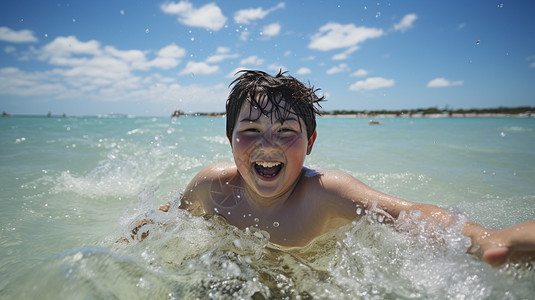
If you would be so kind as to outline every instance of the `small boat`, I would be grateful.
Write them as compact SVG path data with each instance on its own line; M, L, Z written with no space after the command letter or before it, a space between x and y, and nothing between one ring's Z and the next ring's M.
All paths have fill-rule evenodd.
M382 124L380 121L376 120L371 120L367 123L370 125L378 125Z
M180 110L175 110L171 116L172 117L181 117L179 116L184 115L184 113Z

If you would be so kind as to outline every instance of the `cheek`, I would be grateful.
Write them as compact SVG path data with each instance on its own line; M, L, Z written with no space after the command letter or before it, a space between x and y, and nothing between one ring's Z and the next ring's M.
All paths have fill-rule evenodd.
M250 149L251 149L254 144L256 140L254 137L250 137L239 134L235 134L234 136L233 134L233 146L232 144L233 151L246 152Z
M278 138L278 144L284 149L291 149L302 148L303 140L300 136L290 136L288 137L282 137Z
M233 136L232 150L234 158L235 163L239 166L240 165L249 165L249 156L253 148L255 142L254 138L242 136L238 134Z

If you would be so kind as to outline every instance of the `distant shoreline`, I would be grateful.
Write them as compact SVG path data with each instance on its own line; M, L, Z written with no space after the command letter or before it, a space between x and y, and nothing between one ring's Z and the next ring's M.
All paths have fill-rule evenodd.
M446 113L440 114L399 114L369 114L364 113L360 114L325 114L320 117L327 118L366 118L371 119L394 118L488 118L495 117L508 118L506 117L515 118L529 118L533 115L530 113L520 113L516 114L496 113L456 113L450 114Z
M444 118L449 117L453 118L468 117L531 117L534 112L535 114L535 107L522 106L524 107L506 107L475 109L459 109L455 110L431 108L406 110L383 110L367 111L341 110L325 111L321 113L321 117L330 118ZM213 117L224 116L226 113L195 113L193 114L184 114L188 116L204 116Z
M459 109L455 110L431 108L422 109L400 110L383 110L367 111L341 110L325 111L321 112L321 117L328 118L447 118L478 117L513 117L530 118L535 112L535 107L524 106L522 107L506 107L475 109ZM113 113L109 114L87 115L66 115L68 114L55 115L50 113L41 115L21 114L10 114L4 111L1 117L51 117L55 118L62 117L85 117L108 118L124 118L147 117L166 117L164 116L141 116ZM178 115L176 110L170 117L223 117L227 114L223 112L214 112L206 113L202 112L190 113L186 113L180 112Z

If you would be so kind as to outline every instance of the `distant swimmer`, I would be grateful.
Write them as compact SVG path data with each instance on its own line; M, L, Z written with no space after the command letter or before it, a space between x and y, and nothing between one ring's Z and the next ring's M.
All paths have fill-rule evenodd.
M371 120L367 123L370 125L378 125L383 124L379 121L375 120Z

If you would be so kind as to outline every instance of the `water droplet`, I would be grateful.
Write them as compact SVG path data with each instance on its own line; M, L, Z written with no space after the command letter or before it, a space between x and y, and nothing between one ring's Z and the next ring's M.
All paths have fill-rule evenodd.
M279 227L279 224L276 220L273 224L273 227Z
M193 41L196 39L193 37L191 37L190 40Z
M480 40L477 40L476 43L476 45L479 45L480 44Z
M222 171L221 175L226 175L228 173L226 171Z
M381 16L381 12L377 12L375 17L378 18Z
M149 33L149 29L147 27L145 30L145 33Z
M75 23L76 21L75 17L74 19L73 17L72 22Z
M216 208L214 208L214 211L217 213L219 213L219 210Z
M358 207L356 211L357 215L361 215L362 211L363 210L359 207L359 209Z
M259 218L254 218L254 222L259 222Z
M384 220L384 216L380 215L379 214L377 221L378 219L378 222L382 223Z
M120 14L122 15L126 15L125 14L124 10L120 10Z
M500 135L501 137L505 137L507 135L503 132L501 132Z

